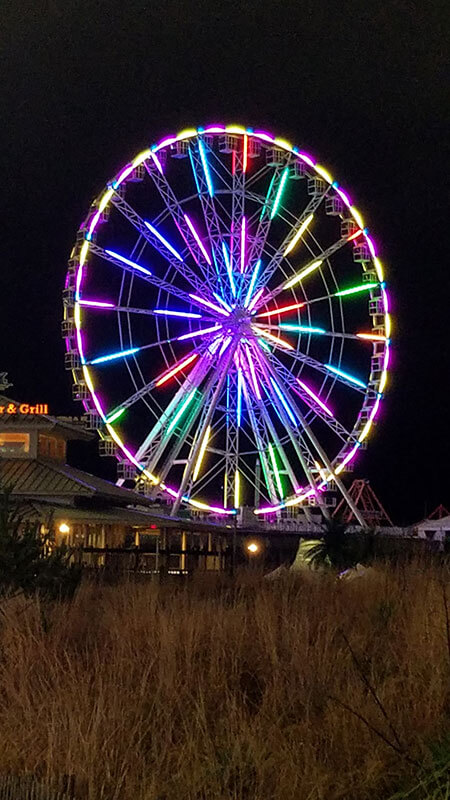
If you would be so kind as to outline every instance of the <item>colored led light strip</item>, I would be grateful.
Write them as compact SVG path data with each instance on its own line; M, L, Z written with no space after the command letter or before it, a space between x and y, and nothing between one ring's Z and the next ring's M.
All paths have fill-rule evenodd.
M171 422L168 427L165 435L168 436L176 426L181 417L194 398L196 391L195 388L183 402L172 421Z
M198 357L198 353L194 353L188 357L178 364L168 372L163 375L156 381L155 386L158 387L164 384L168 380L190 364Z
M155 164L158 170L162 175L163 173L163 168L161 162L154 152L150 150L150 156Z
M279 327L285 330L299 332L303 333L320 334L325 334L326 332L325 330L317 327L304 326L300 325L290 324L280 324Z
M290 350L296 350L291 344L280 338L275 336L269 332L264 330L259 330L258 328L257 335L259 336L263 336L276 344L281 347Z
M194 483L197 480L203 460L206 450L207 445L210 437L211 430L211 426L208 426L203 438L202 442L197 459L193 474L193 479Z
M240 272L243 273L245 269L246 242L246 219L243 215L241 225L241 238L240 261Z
M201 319L201 314L196 314L198 313L176 311L168 309L153 309L154 313L166 316L180 317L184 318Z
M214 326L185 334L177 338L178 341L181 341L197 337L206 335L210 333L215 332L221 329L223 325L216 325Z
M107 418L106 423L111 424L124 414L126 410L125 408L121 408L115 412L111 416Z
M297 377L297 381L302 388L314 401L323 411L331 417L333 417L333 413L331 411L326 405L314 392L309 386L299 379Z
M226 311L222 308L209 301L202 298L197 295L191 293L189 296L196 301L201 304L227 317L229 316L229 312Z
M183 260L182 256L178 252L152 224L145 220L144 219L144 223L153 235L163 244L166 249L173 254L175 258L182 262Z
M236 469L235 476L234 498L234 505L236 509L239 508L240 500L240 473Z
M357 230L356 232L350 235L347 239L348 242L354 240L359 237L363 234L363 230Z
M195 240L205 259L209 266L211 266L211 259L206 250L204 245L199 236L199 235L190 219L187 214L184 214L184 219L190 230Z
M372 341L387 341L387 337L382 335L373 334L367 333L356 333L357 337L361 339Z
M299 273L291 279L285 284L284 289L288 289L292 287L302 280L308 275L317 269L323 263L322 260L318 260L305 268Z
M323 364L327 369L339 376L344 378L357 385L363 388L366 388L366 384L359 379L341 370L340 369L329 364Z
M271 443L268 444L269 453L272 465L273 473L274 473L277 486L279 494L281 500L283 497L283 490L282 486L281 479L278 468L273 447Z
M243 378L242 373L242 369L239 367L237 371L237 394L236 417L236 422L238 429L241 425L242 413L242 382Z
M246 344L245 350L250 370L251 380L256 398L261 401L261 395L253 360L251 354L249 347Z
M248 136L245 134L243 138L243 164L242 168L244 174L247 170L248 160Z
M106 249L105 252L112 257L144 274L151 276L152 274L150 271L127 258L113 251Z
M117 359L131 355L139 351L141 348L137 347L111 354L91 360L90 363L92 365L109 361Z
M336 297L349 295L369 290L379 286L379 283L367 283L347 289L335 293Z
M305 303L298 303L282 307L266 312L257 315L257 318L266 317L270 317L275 315L282 314L286 313L292 310L300 309L300 308L304 307Z
M80 299L76 301L82 306L92 307L99 308L113 308L115 307L113 303L106 302L100 301L88 300Z
M202 163L204 173L210 197L214 197L214 189L212 181L208 163L204 145L203 142L199 141L198 144L200 156Z
M286 257L294 248L308 227L312 220L314 215L310 214L302 223L300 227L291 241L283 253L283 257Z
M245 309L248 305L252 296L253 292L259 272L261 265L261 260L259 260L255 266L244 303Z
M275 380L270 376L270 382L286 412L293 425L297 428L297 421L294 415L292 410L289 405L281 390Z
M256 293L251 301L248 306L248 311L252 311L255 306L258 302L260 298L264 291L264 287L261 287Z
M232 308L218 293L214 292L213 291L213 295L218 302L231 314Z
M270 215L270 219L273 219L276 214L281 201L281 199L289 173L289 169L290 168L286 167L283 172L280 181L276 195L274 201Z
M222 242L222 250L226 268L233 296L234 298L236 295L236 288L232 272L230 257L225 242Z

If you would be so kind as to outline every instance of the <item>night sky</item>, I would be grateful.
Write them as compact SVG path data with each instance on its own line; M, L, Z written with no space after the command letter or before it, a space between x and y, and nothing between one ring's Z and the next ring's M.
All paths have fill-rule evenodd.
M12 1L3 3L0 42L0 173L1 179L0 370L8 370L17 400L48 402L55 413L79 414L79 407L71 402L71 375L64 370L60 325L62 314L61 296L67 260L78 227L95 195L129 158L165 134L211 122L236 122L273 131L313 153L350 192L379 244L391 291L394 318L393 367L379 424L354 474L369 479L397 523L418 519L440 502L450 504L449 433L449 202L450 63L448 56L450 28L449 0L412 2L240 2L210 0L149 2Z

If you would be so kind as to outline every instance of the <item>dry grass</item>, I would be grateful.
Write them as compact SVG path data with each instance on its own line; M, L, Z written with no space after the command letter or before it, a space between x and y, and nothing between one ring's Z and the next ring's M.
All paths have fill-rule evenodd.
M422 762L427 756L427 742L437 739L448 724L449 658L441 580L449 578L442 568L416 564L401 569L381 568L370 577L345 584L313 573L270 583L256 576L243 577L233 586L200 580L182 589L149 584L112 587L85 585L72 603L44 609L34 602L21 609L16 601L5 608L5 617L0 623L0 772L30 770L47 774L75 773L82 797L128 800L328 800L383 800L418 771L408 758ZM358 669L341 631L343 631L395 729L393 733ZM356 711L403 753L396 752L343 705Z

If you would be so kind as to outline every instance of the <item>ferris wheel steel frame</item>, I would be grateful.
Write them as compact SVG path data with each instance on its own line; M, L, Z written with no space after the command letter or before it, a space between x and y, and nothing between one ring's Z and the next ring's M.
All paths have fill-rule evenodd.
M139 154L118 173L96 200L79 231L66 276L62 330L66 345L65 364L74 376L74 398L81 401L93 427L99 430L104 452L119 458L124 476L139 475L151 495L168 495L175 515L183 503L197 510L226 516L236 514L252 490L266 501L254 510L255 515L275 515L284 509L317 504L327 517L326 492L335 486L358 519L359 515L340 477L366 443L386 387L392 325L383 268L373 238L348 194L311 155L266 132L235 125L209 125L166 138ZM117 345L99 355L92 343L108 331L113 318L117 323ZM101 298L91 297L91 282L106 269L111 269L110 297L100 279ZM142 441L130 445L127 426L140 422L142 403L146 414ZM107 368L124 370L105 401ZM219 482L223 503L198 497L198 489L216 488ZM136 319L148 322L149 341L136 341ZM346 318L369 320L370 330L347 330ZM137 195L136 184L144 185L152 215L145 214L144 193ZM347 286L347 273L360 269L361 281ZM341 418L357 408L352 425ZM356 375L350 367L348 352L357 360ZM332 437L334 453L320 441ZM131 380L132 392L122 390L124 379ZM114 244L108 229L122 232ZM176 189L190 182L181 199ZM169 400L164 395L169 386L175 388Z

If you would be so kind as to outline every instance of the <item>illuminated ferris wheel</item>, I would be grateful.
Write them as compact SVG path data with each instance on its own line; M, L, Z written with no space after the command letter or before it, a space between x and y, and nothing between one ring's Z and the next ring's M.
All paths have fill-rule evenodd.
M233 125L186 130L151 147L125 166L98 197L81 227L70 259L64 294L63 332L66 342L66 365L74 375L74 398L83 401L91 426L99 430L103 452L117 456L122 478L137 476L147 495L169 497L174 516L182 505L227 516L248 505L259 515L275 514L286 507L317 505L327 514L327 491L336 489L352 504L340 477L366 442L385 388L389 355L390 319L382 266L364 221L343 188L310 155L265 132Z

